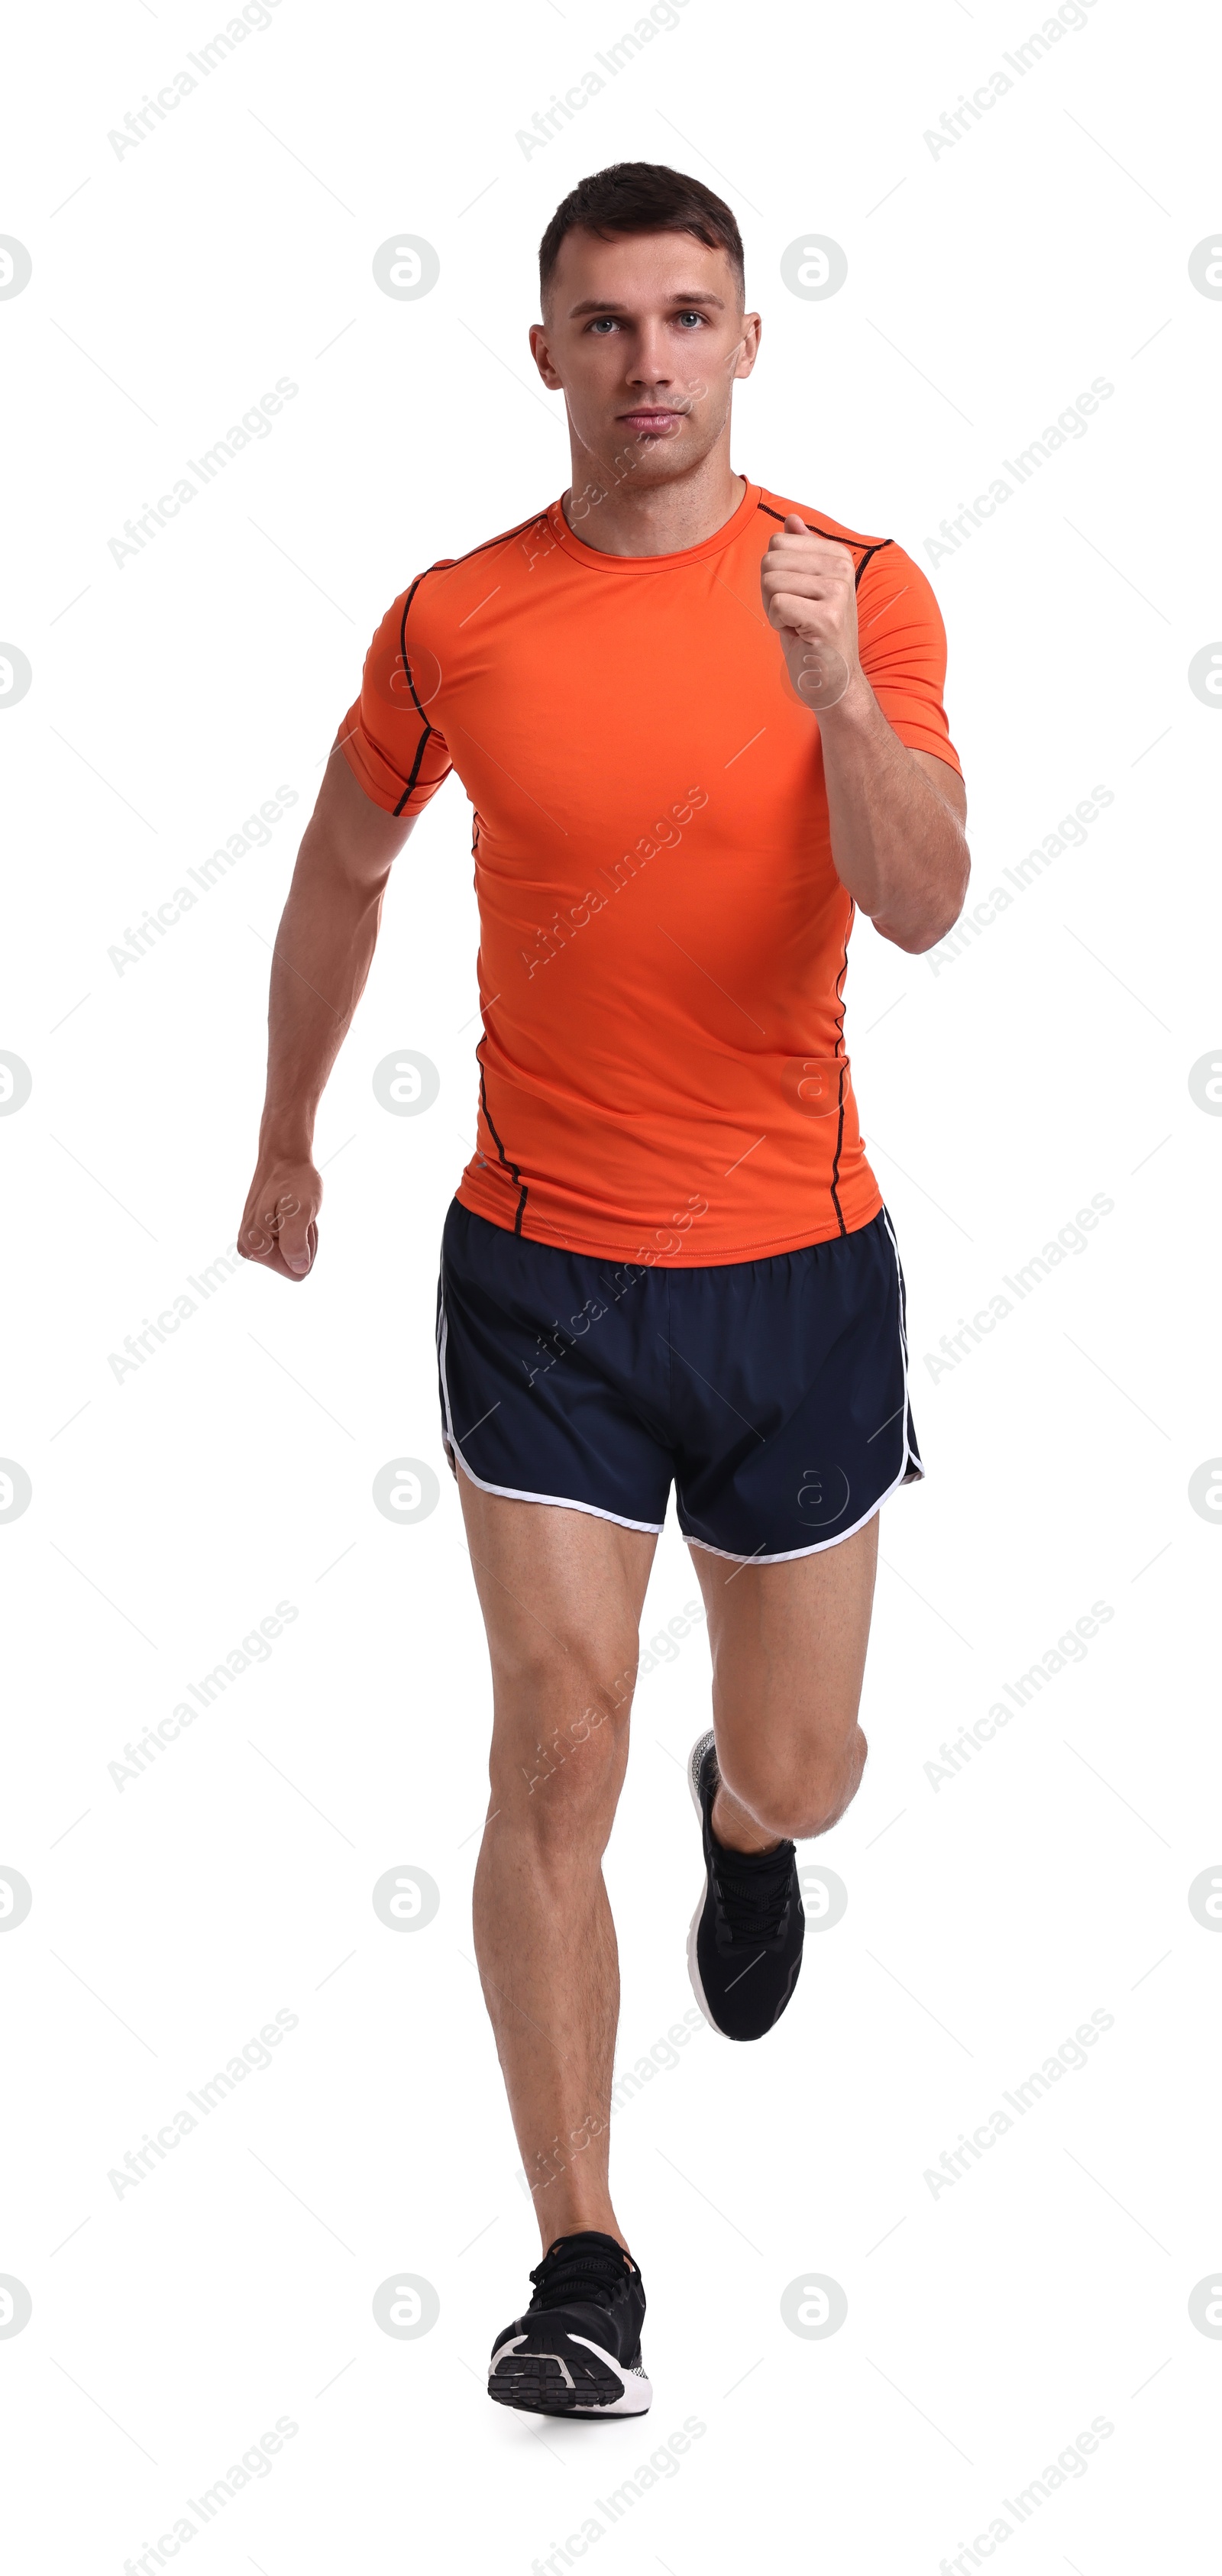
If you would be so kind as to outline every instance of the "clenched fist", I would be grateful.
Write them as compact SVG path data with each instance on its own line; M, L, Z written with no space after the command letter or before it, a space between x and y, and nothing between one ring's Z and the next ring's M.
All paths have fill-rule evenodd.
M240 1256L296 1281L304 1278L311 1269L317 1248L317 1218L322 1198L322 1180L312 1162L305 1155L276 1153L264 1148L250 1189L236 1243Z
M817 712L836 705L862 676L858 654L858 627L853 558L846 545L810 531L797 513L788 515L781 531L774 532L761 562L761 587L765 614L779 636L793 689L803 702Z

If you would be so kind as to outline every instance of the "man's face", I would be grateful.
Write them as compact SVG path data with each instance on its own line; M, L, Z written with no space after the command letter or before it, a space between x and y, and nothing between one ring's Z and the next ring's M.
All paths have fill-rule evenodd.
M562 241L542 324L531 327L531 348L545 385L563 390L575 437L598 464L608 468L630 455L637 488L656 488L685 474L713 448L729 417L732 383L753 370L761 326L758 314L745 314L729 255L685 233L659 233L602 238L578 228Z

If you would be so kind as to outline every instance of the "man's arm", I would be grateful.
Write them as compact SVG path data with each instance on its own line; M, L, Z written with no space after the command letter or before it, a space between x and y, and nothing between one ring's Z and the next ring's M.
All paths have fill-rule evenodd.
M948 763L904 745L887 721L860 665L852 555L838 542L811 534L795 514L773 536L760 568L765 610L780 639L796 694L817 713L823 750L833 861L843 884L883 937L913 954L929 949L953 927L965 899L971 862L964 831L966 796L961 779Z
M863 674L833 709L819 714L834 863L843 884L883 937L913 954L929 949L950 931L962 908L969 879L970 855L965 835L966 793L959 774L935 756L904 746L888 723Z
M295 1280L306 1276L315 1257L322 1182L311 1155L318 1103L369 973L390 866L416 819L390 816L365 794L338 745L333 747L313 815L303 836L276 941L271 974L267 1083L256 1167L237 1239L240 1254Z

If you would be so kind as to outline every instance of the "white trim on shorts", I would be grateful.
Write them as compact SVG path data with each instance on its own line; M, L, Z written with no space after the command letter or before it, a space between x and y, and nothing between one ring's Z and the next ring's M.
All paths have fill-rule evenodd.
M787 1563L824 1552L859 1533L903 1483L925 1477L924 1465L913 1454L908 1443L908 1353L904 1319L904 1301L898 1247L885 1205L880 1209L895 1259L903 1385L901 1408L903 1451L898 1475L855 1524L831 1537L797 1550L743 1555L719 1548L689 1534L679 1521L680 1533L687 1545L738 1565ZM445 1352L448 1330L443 1288L440 1304L441 1325L437 1336L438 1363L446 1416L446 1446L453 1451L469 1480L481 1490L495 1496L578 1511L628 1529L659 1536L664 1525L633 1521L585 1502L491 1484L475 1475L463 1456L454 1433L445 1370Z
M742 1566L754 1564L764 1565L791 1562L829 1549L851 1538L880 1510L882 1504L903 1480L902 1475L850 1529L838 1532L834 1536L801 1549L769 1554L757 1551L750 1555L740 1555L718 1548L691 1535L680 1527L681 1535L689 1546Z
M577 1511L624 1528L658 1536L664 1525L644 1523L628 1519L587 1503L559 1496L503 1487L479 1478L465 1460L454 1432L445 1368L445 1352L448 1330L443 1291L441 1302L441 1325L437 1340L439 1371L445 1409L447 1447L451 1449L468 1479L480 1490L498 1497Z
M908 1442L908 1354L904 1318L904 1302L898 1248L887 1211L884 1205L881 1211L896 1263L899 1329L903 1378L902 1402L899 1411L903 1426L903 1451L899 1471L892 1483L861 1518L849 1528L806 1548L770 1554L757 1552L745 1557L713 1546L680 1530L688 1545L737 1564L777 1564L795 1561L844 1543L867 1524L902 1483L924 1477L925 1470L919 1458L914 1457Z

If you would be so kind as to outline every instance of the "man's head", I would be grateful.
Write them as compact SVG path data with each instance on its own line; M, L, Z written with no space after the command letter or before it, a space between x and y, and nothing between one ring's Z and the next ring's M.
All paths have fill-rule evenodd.
M734 214L702 183L661 165L622 162L582 180L557 209L539 245L543 322L532 328L530 346L547 387L563 390L575 439L597 465L609 469L630 460L639 487L673 481L702 459L728 429L732 382L752 372L760 331L759 315L744 313L743 247Z

